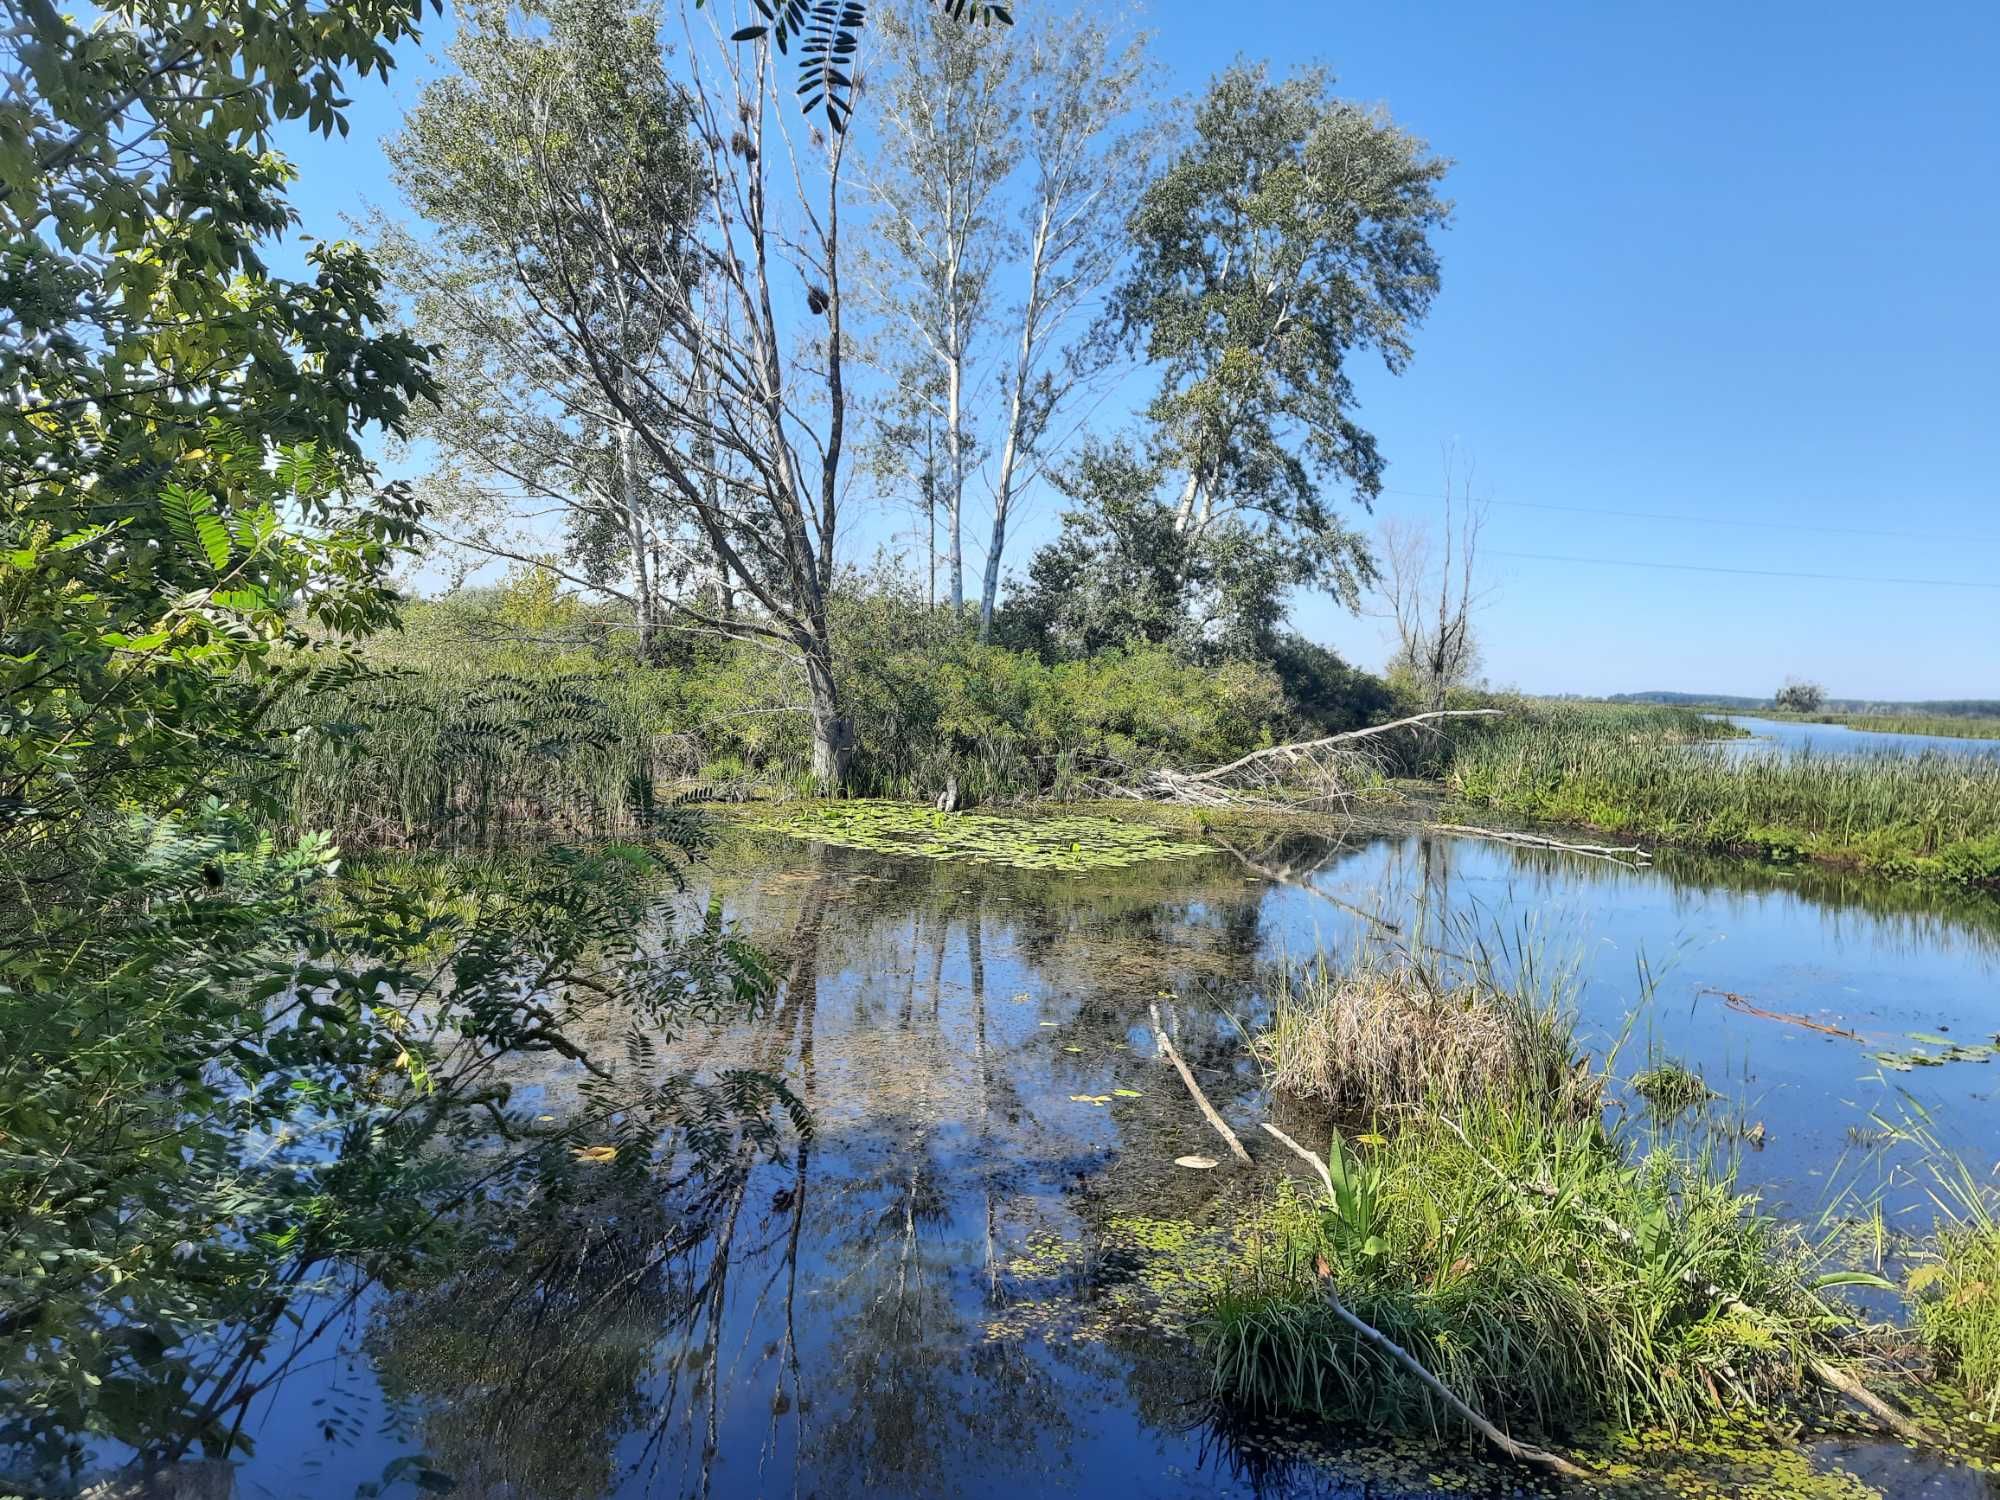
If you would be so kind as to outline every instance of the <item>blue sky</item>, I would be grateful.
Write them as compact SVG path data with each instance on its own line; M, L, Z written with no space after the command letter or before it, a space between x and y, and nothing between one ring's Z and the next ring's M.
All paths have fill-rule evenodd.
M2000 252L2000 14L1984 3L1900 8L1854 5L1336 5L1156 0L1144 13L1175 88L1193 93L1228 56L1332 65L1345 96L1380 104L1456 163L1449 182L1457 219L1442 241L1445 286L1402 377L1361 364L1362 415L1391 461L1380 516L1435 517L1445 443L1476 461L1478 490L1490 498L1480 628L1492 679L1534 691L1610 692L1663 687L1766 694L1790 673L1818 678L1837 697L2000 697L2000 303L1992 282ZM447 28L437 24L389 85L358 83L348 142L284 141L303 173L296 198L309 232L337 235L342 211L394 200L375 140L393 129ZM1387 654L1379 622L1301 599L1298 624L1367 666ZM860 559L896 528L880 513L858 522L848 550ZM1047 536L1054 506L1040 504L1023 543Z

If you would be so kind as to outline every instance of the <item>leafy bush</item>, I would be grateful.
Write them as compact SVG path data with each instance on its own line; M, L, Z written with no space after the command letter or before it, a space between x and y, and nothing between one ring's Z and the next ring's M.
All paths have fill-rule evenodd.
M371 841L408 839L420 831L485 838L516 822L612 830L645 820L655 784L725 773L787 786L801 778L810 760L809 724L793 666L779 653L701 638L656 666L635 666L616 644L616 620L575 601L551 598L524 573L503 587L407 607L403 633L370 643L375 676L343 684L335 695L297 704L286 722L301 730L293 818ZM1084 773L1130 766L1215 764L1292 733L1298 721L1275 672L1249 663L1194 666L1161 647L1120 648L1064 663L978 641L970 628L879 579L837 595L834 624L841 692L858 734L853 789L873 795L932 797L952 778L970 799L991 800L1076 791Z

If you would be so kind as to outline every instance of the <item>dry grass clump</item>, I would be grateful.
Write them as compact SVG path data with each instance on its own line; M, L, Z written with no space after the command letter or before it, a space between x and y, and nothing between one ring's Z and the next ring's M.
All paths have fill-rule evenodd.
M1271 1023L1252 1043L1273 1090L1292 1099L1316 1103L1350 1119L1423 1106L1456 1109L1497 1092L1573 1102L1595 1099L1596 1084L1576 1049L1570 1017L1553 1001L1523 988L1505 988L1484 975L1448 976L1418 960L1364 962L1347 971L1335 970L1323 956L1282 976L1274 996Z

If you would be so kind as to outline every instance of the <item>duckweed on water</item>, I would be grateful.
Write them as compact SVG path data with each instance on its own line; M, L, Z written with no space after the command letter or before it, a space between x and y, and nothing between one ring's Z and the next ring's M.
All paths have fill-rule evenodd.
M766 820L764 826L796 838L839 846L928 858L1073 873L1126 867L1152 860L1196 857L1215 852L1210 845L1178 839L1147 825L1079 815L1029 819L976 813L948 813L906 803L858 799L803 806Z

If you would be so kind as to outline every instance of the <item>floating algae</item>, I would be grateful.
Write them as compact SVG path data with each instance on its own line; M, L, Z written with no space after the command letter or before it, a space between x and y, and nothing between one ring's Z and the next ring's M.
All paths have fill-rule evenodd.
M793 837L845 847L928 858L1074 873L1125 867L1152 860L1194 857L1215 852L1210 845L1175 839L1153 827L1078 814L1037 820L975 813L947 813L904 803L869 800L853 800L812 805L766 820L764 826Z

